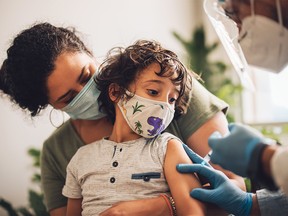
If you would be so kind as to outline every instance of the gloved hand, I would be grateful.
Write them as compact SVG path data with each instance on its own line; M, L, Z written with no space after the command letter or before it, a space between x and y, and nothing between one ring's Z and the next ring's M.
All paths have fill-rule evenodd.
M190 158L195 164L190 165L186 164L178 164L176 169L180 172L185 173L191 173L195 172L200 175L206 178L210 182L211 189L207 189L199 188L193 189L190 194L192 197L202 201L211 203L215 204L229 213L236 215L243 216L249 215L252 207L252 194L244 192L231 182L222 172L218 171L211 167L208 163L204 162L202 158L195 153L185 145L183 145L186 152Z
M229 133L227 136L222 137L218 132L214 132L209 138L208 142L213 151L211 155L211 162L219 165L224 168L244 177L248 177L248 172L249 164L253 150L261 143L265 143L264 138L260 132L253 128L239 124L229 124L230 135Z

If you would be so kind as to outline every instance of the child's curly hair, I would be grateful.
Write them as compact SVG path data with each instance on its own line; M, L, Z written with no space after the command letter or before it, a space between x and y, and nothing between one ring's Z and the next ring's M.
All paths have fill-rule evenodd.
M178 115L186 112L188 103L189 103L192 86L192 76L197 76L193 73L188 71L178 58L176 54L168 49L164 49L161 44L155 41L139 40L132 45L126 48L116 47L110 50L105 61L101 65L98 73L95 79L99 90L101 91L98 101L100 105L100 109L108 114L113 123L115 119L115 110L114 105L109 96L109 86L113 83L117 84L120 88L117 98L123 96L129 85L136 79L138 74L154 62L159 63L161 69L157 74L158 76L165 77L171 77L172 82L176 85L181 87L180 88L179 96L175 105L176 115ZM174 78L176 72L177 77Z

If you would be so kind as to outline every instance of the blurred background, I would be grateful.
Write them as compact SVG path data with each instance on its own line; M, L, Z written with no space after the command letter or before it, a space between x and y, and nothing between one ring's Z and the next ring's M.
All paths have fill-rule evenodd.
M228 116L228 121L240 121L256 127L267 135L280 141L287 140L288 100L284 101L283 93L288 92L286 81L288 80L288 69L276 77L274 74L259 73L258 69L252 69L250 75L255 85L255 91L251 92L242 88L227 56L204 12L202 0L77 0L0 0L0 55L1 65L6 56L6 51L16 34L36 22L49 22L53 24L66 27L71 26L76 27L78 31L82 32L86 42L92 49L96 58L101 61L109 49L115 46L126 46L138 39L151 39L159 41L166 47L176 52L187 67L200 74L205 81L204 85L213 93L231 105ZM50 106L38 117L31 120L30 116L11 104L8 98L0 97L0 198L4 199L17 208L30 206L29 190L41 192L37 179L39 168L37 162L39 150L41 150L43 141L50 135L55 128L49 121ZM61 124L63 115L56 112L52 117L55 124ZM0 208L0 215L7 215L4 210ZM32 179L36 172L36 181Z

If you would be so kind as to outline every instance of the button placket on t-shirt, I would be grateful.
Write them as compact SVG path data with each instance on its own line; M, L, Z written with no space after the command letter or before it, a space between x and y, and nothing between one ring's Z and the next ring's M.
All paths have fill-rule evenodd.
M123 147L119 145L115 145L113 151L114 151L113 156L111 160L111 164L110 169L111 169L109 181L112 188L113 186L115 190L117 185L118 182L117 182L120 176L120 162L119 162L122 157Z

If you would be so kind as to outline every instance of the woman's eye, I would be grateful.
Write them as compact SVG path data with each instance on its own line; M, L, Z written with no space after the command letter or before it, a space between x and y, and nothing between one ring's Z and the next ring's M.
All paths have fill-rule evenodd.
M81 84L85 84L84 85L91 79L91 76L85 76L87 77L83 77L82 81L81 79Z
M68 96L66 96L68 97L64 99L63 102L68 105L72 100L76 97L77 93L73 93L71 94Z
M73 99L74 98L70 98L64 101L65 104L69 104Z
M84 83L84 85L91 79L92 75L92 74L89 68L87 67L86 66L84 74L81 79L80 82L83 86Z

